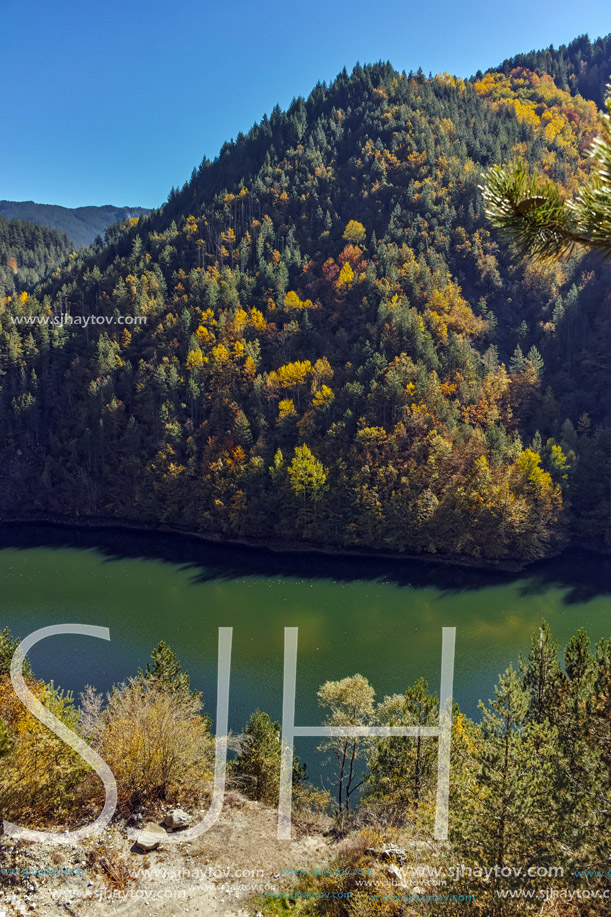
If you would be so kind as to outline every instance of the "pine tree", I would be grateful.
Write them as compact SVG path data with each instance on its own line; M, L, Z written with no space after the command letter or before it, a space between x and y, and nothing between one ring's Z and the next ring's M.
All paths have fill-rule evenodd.
M495 687L495 697L488 709L481 703L483 748L479 778L482 789L482 797L489 800L490 807L488 814L491 824L489 853L492 862L503 868L519 834L519 828L516 817L520 794L520 745L528 708L528 695L511 665Z
M526 358L532 365L538 377L541 377L544 367L544 360L536 346L532 345L528 352Z
M138 680L147 683L153 683L173 693L189 693L194 697L199 697L198 692L191 692L189 673L182 671L182 666L173 650L164 641L160 641L151 654L151 662L147 663L145 671L138 669Z
M478 863L488 863L501 869L508 865L525 867L531 863L535 850L537 864L557 863L561 853L554 830L558 820L558 805L555 793L559 772L558 730L547 722L537 723L529 719L529 695L518 673L511 666L499 678L494 697L487 706L481 703L482 721L477 727L457 726L453 752L452 841ZM512 914L510 907L495 891L508 885L499 875L478 887L482 898L488 902L485 912L494 915Z
M566 676L565 701L560 715L559 744L562 760L558 783L559 805L558 838L578 863L588 859L593 854L589 846L594 833L593 825L600 817L596 799L600 791L599 755L592 734L592 718L591 703L596 671L594 658L590 651L590 639L585 630L581 629L569 640L564 653L564 664Z
M269 715L257 709L251 715L240 739L240 750L231 767L231 772L245 792L254 799L274 805L278 803L281 758L280 723L271 721ZM305 778L305 765L301 765L295 756L293 770L293 787Z
M521 346L517 344L510 362L510 370L512 373L519 372L523 370L525 366L525 360Z
M553 639L549 623L543 621L537 634L532 638L530 652L526 659L520 658L523 685L529 695L529 716L534 722L542 723L548 720L552 722L557 721L564 691L564 680L558 657L559 644Z

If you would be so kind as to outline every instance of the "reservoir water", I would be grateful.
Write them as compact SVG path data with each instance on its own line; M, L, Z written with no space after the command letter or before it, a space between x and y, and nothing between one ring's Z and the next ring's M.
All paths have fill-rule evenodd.
M491 697L498 674L528 651L529 639L543 617L550 622L556 639L563 645L579 627L585 627L594 641L611 634L611 558L574 550L515 574L478 570L420 561L328 557L320 554L276 554L268 551L209 545L195 538L107 529L73 528L31 524L0 527L0 629L7 626L19 638L50 623L84 623L110 627L111 643L84 637L53 637L33 649L30 659L36 674L76 694L88 683L105 690L143 668L160 639L170 644L191 676L192 685L203 692L207 711L214 716L216 699L216 656L219 625L234 627L229 726L238 733L255 707L265 710L275 719L281 719L284 626L299 627L296 723L314 726L322 721L315 694L322 682L361 672L375 687L377 698L403 691L421 675L438 691L442 626L457 627L454 695L466 715L477 716L477 700ZM315 741L300 740L297 750L308 763L311 777L319 776L322 766Z

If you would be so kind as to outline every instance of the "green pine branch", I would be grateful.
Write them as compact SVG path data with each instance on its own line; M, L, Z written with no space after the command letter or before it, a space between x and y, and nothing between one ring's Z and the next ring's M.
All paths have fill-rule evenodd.
M606 258L611 257L611 83L606 102L607 112L603 117L603 127L601 135L595 139L589 154L594 162L587 182L573 200L567 200L560 187L550 180L530 173L522 159L510 166L494 166L488 171L485 183L481 188L486 204L486 214L496 228L512 241L517 257L522 258L528 256L537 260L549 260L569 256L579 249L594 250Z

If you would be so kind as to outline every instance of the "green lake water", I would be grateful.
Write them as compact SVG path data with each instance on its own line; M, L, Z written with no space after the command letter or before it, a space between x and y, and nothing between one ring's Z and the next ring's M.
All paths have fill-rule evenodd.
M49 624L76 622L110 627L111 643L84 637L52 637L32 650L31 661L37 675L77 693L88 683L104 690L138 672L160 639L170 644L191 676L193 686L203 692L207 710L215 716L217 627L234 627L229 726L238 732L256 706L280 720L282 697L283 627L299 627L296 723L314 726L322 720L315 693L322 682L361 672L376 688L377 698L404 690L421 675L438 691L442 626L456 626L454 696L466 714L477 715L477 700L490 698L498 674L528 650L530 636L545 617L562 645L582 625L594 640L611 635L611 559L576 550L513 575L423 562L331 558L320 555L277 555L272 552L213 546L182 536L147 535L116 530L71 529L52 526L21 525L0 527L0 629L7 626L20 637ZM307 760L312 776L321 773L315 741L300 740L297 751Z

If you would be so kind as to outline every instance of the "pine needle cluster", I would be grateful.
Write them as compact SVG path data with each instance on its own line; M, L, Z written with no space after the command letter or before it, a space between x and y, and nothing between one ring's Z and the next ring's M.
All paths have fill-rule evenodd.
M522 159L508 166L494 166L488 171L485 183L481 188L486 204L486 213L494 226L510 239L518 258L530 257L542 261L568 257L581 249L595 251L606 260L611 256L611 84L609 84L601 134L595 138L589 152L593 164L588 181L573 199L567 199L561 188L552 181L532 173Z

